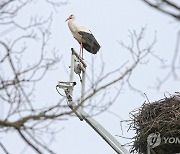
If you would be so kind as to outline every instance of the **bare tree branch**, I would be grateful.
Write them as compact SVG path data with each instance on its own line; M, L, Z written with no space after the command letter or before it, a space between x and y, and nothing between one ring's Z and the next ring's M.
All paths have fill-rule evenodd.
M44 153L41 151L34 145L28 140L22 132L21 130L17 129L17 130L19 134L22 138L23 139L25 140L28 145L34 149L37 153L42 154Z
M180 14L179 9L180 11L180 6L178 6L178 3L167 0L163 0L157 1L159 0L153 0L153 3L152 0L140 0L142 1L148 5L163 13L173 17L174 18L178 20L180 20ZM173 11L169 11L172 7Z
M0 141L0 146L6 154L10 154L2 143Z
M180 47L179 49L180 43L180 30L177 31L176 43L174 53L171 61L170 64L166 64L166 66L163 61L163 67L161 68L168 70L166 74L162 77L161 78L157 78L157 84L155 88L158 89L160 89L163 84L171 77L172 77L176 80L180 80L179 79L178 73L180 69L179 62L179 55ZM174 18L179 22L180 20L180 4L179 2L175 0L176 1L164 0L140 0L145 3L151 7L165 14Z

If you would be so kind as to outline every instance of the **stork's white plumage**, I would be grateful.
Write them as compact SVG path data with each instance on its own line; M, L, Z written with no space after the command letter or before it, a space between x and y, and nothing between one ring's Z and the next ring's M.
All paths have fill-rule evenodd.
M97 41L90 30L82 26L78 25L76 25L73 21L75 20L75 16L73 15L71 15L65 20L68 21L68 25L71 32L74 38L79 42L80 46L80 57L81 55L81 51L82 53L82 59L83 57L83 48L84 48L89 52L93 54L95 54L99 51L100 47L99 43Z

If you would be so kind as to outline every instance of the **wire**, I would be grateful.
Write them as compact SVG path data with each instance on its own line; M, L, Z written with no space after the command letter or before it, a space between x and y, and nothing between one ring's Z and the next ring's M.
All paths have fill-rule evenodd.
M63 95L59 92L58 87L58 85L56 85L56 89L60 96L61 95L62 97L66 97L67 96Z
M67 98L67 96L63 95L59 92L58 87L58 85L56 85L56 89L60 96L61 95L62 97L66 97L67 103L70 108L72 108L69 106L71 106Z

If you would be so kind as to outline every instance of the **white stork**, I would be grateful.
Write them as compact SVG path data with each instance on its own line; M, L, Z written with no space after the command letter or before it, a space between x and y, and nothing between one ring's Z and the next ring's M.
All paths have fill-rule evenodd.
M68 21L68 26L73 36L78 42L80 45L80 56L83 60L83 48L84 48L89 52L93 54L95 54L99 51L100 47L99 43L97 41L90 30L82 26L78 25L76 25L73 21L75 20L75 16L73 15L71 15L65 20ZM82 55L81 57L81 53L82 51Z

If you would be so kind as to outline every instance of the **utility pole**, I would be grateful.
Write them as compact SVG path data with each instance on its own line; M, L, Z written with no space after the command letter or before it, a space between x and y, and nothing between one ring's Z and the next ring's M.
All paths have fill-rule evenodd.
M84 99L85 85L86 68L87 66L81 58L75 51L72 47L71 49L72 53L71 58L71 65L70 70L71 68L70 75L70 81L68 82L64 82L62 81L58 83L57 87L63 89L66 95L68 105L71 109L81 121L86 121L102 138L119 154L130 154L129 151L122 146L106 129L93 118L84 111L83 110L81 107L81 101ZM78 75L79 75L80 80L81 84L81 96L80 100L79 105L74 103L73 100L73 89L76 84L76 83L74 80L74 73Z

